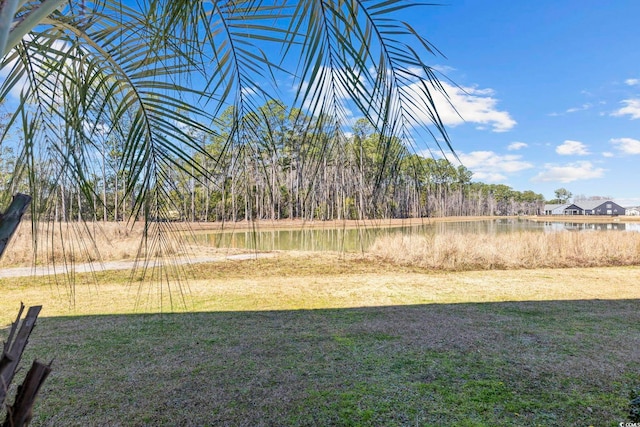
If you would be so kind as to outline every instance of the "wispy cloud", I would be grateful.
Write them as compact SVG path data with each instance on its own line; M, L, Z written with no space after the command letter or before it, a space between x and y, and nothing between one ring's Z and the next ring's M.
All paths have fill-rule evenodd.
M609 141L620 151L625 154L637 155L640 154L640 140L635 139L631 138L614 138Z
M445 65L438 64L431 67L434 69L434 70L444 74L450 73L456 70L455 68L447 65Z
M447 95L428 83L426 87L440 119L445 126L453 127L467 123L489 128L494 132L504 132L510 130L515 126L516 122L507 111L500 110L497 106L498 101L493 90L488 88L468 87L456 86L445 81L439 82ZM318 79L316 83L319 87L311 88L310 92L316 94L315 98L325 102L337 101L346 107L349 93L345 85L349 83L353 78L352 74L346 70L339 70L327 68L321 68L319 72L333 75L336 79ZM423 70L408 68L405 73L399 72L411 83L399 88L402 97L405 101L405 108L423 105L426 98L424 85L421 79L424 75ZM419 125L432 123L431 112L424 108L414 108L411 112L412 119ZM307 82L303 82L300 89L304 91L309 90ZM359 83L364 84L362 76ZM352 113L345 108L348 114Z
M257 90L255 88L251 87L243 87L241 90L242 94L245 96L252 96L257 94Z
M507 179L507 175L516 173L534 167L532 163L522 160L522 156L518 155L504 155L498 154L492 151L476 151L468 153L459 153L459 158L463 165L473 172L473 179L492 183L503 182Z
M572 113L580 111L584 111L590 109L592 106L592 104L586 103L588 104L584 104L578 107L573 107L566 110L566 113Z
M551 164L545 164L542 171L531 179L532 182L549 182L568 183L576 181L592 179L601 177L604 175L605 169L595 167L590 161L580 161L563 165Z
M483 126L489 126L493 132L504 132L510 130L515 126L516 122L507 111L499 110L497 106L498 102L492 89L482 89L474 87L458 87L445 82L441 82L449 99L435 89L430 91L440 118L445 125L453 127L467 123L472 123ZM403 89L409 97L415 98L421 95L421 88L417 83ZM418 120L427 124L430 120L428 114L419 111L415 113Z
M528 147L528 144L527 144L523 142L514 142L510 144L509 144L507 148L507 150L512 151L514 151L522 149Z
M556 153L562 155L586 155L590 154L587 149L586 145L581 142L577 141L569 140L565 140L564 143L556 147Z
M640 79L636 78L632 78L625 80L625 84L629 85L630 86L640 85Z
M49 48L49 60L54 61L61 61L65 54L69 52L70 45L64 41L55 40ZM22 92L29 87L29 81L26 76L22 76L11 89L9 93L12 98L20 99ZM31 73L44 75L48 74L46 70L41 69L40 64L45 58L43 54L39 53L34 53L31 62L30 60ZM14 58L6 63L0 70L0 81L5 80L18 60ZM64 59L68 67L75 67L73 56ZM34 36L27 34L23 40L27 41L31 41ZM54 83L51 87L55 87Z
M626 106L619 109L612 113L613 116L623 116L627 115L631 116L631 119L640 119L640 99L628 99L620 102Z

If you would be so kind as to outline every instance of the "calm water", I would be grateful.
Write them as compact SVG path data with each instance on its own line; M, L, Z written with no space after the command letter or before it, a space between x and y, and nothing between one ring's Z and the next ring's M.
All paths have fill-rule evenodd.
M222 248L235 248L265 250L340 251L354 252L359 251L366 251L377 237L401 233L407 234L444 233L505 233L517 231L527 231L536 230L542 232L566 230L619 230L640 231L640 224L606 223L538 222L521 219L498 219L494 220L449 222L399 227L344 229L308 229L220 232L196 236L198 242Z

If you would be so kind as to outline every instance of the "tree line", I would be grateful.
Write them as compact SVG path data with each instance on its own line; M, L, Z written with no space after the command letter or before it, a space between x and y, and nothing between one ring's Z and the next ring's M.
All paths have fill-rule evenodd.
M383 139L366 119L357 120L345 137L335 138L322 118L308 116L298 109L289 109L281 102L269 101L242 120L252 120L252 135L244 135L242 143L236 143L232 137L237 112L231 106L215 119L213 132L196 136L203 146L191 158L175 159L174 166L160 172L166 176L161 191L166 194L159 207L157 220L226 221L269 219L340 220L347 219L536 214L544 202L544 197L531 191L519 192L506 185L472 182L472 171L443 157L437 158L418 154L395 138ZM124 142L112 131L100 141L88 180L91 185L82 187L62 174L48 173L40 176L56 176L55 182L40 182L40 191L49 201L49 220L80 220L122 221L141 216L134 202L136 189L124 186L132 181L119 166ZM6 180L15 161L12 151L6 148L2 154L3 186L6 193L15 193L28 183ZM50 169L57 167L43 156L37 167ZM199 171L189 167L193 163L205 165Z

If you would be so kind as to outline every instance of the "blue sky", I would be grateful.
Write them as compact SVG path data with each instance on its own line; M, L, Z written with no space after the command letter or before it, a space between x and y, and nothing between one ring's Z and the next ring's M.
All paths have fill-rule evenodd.
M637 22L640 15L640 0L446 0L447 4L410 10L410 15L404 17L446 56L423 58L426 62L441 71L457 85L446 84L448 94L464 121L442 101L439 109L459 158L474 174L473 179L487 183L506 184L519 191L532 190L550 199L554 197L554 190L564 187L575 195L610 196L624 206L640 205L640 188L636 178L640 163L640 27Z
M443 52L446 58L426 59L463 89L448 85L449 95L465 121L443 107L441 112L448 128L453 145L464 165L474 172L474 180L508 185L519 191L532 190L550 199L554 197L554 190L563 186L575 195L610 196L624 205L640 205L640 188L637 177L640 161L640 0L555 0L451 0L447 5L425 8L421 16L409 19L415 28Z

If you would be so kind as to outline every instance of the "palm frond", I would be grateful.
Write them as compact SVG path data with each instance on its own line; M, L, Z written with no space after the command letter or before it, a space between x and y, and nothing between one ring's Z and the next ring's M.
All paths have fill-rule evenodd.
M34 194L33 219L55 218L57 195L68 185L81 194L94 218L103 201L96 178L111 167L120 204L128 203L128 220L144 219L151 224L141 254L160 253L169 224L151 222L172 215L179 190L178 175L209 183L216 175L223 189L229 176L263 173L281 161L271 147L280 144L287 126L297 129L299 147L292 151L297 167L317 174L325 158L338 158L348 153L349 127L363 116L377 130L377 173L370 196L372 204L390 172L421 133L429 136L439 150L453 149L436 107L436 94L447 96L433 69L423 60L441 53L408 23L393 18L408 9L431 6L406 0L229 0L225 1L149 0L132 4L114 0L82 1L8 1L3 4L0 16L0 48L5 46L1 69L5 76L0 87L0 98L13 103L12 113L1 135L0 143L21 147L13 177ZM271 101L289 97L288 86L295 87L286 124L269 123L270 117L287 108ZM203 141L219 139L230 158L222 152L212 155ZM223 132L216 123L226 111L231 123ZM261 168L247 166L256 158L264 161ZM15 92L22 93L19 101L10 100ZM107 149L114 160L106 165ZM272 111L261 110L263 105L271 105ZM417 111L429 118L425 124ZM17 139L13 130L21 130Z

